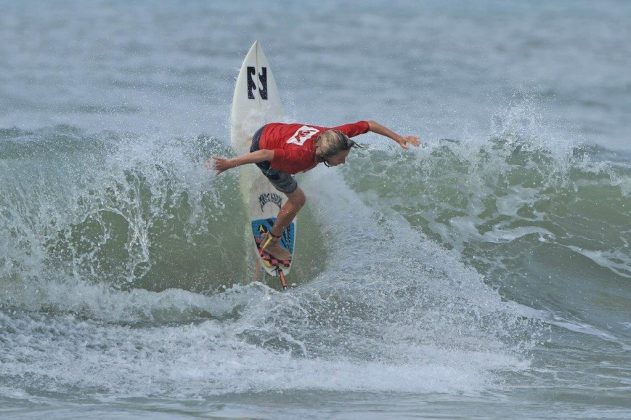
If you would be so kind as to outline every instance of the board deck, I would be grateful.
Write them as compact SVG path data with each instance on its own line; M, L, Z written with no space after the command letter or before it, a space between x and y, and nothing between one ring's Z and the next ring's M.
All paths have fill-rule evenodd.
M243 154L249 152L253 134L261 127L267 123L281 120L283 116L281 101L274 77L268 62L258 41L255 41L244 59L235 86L231 112L231 144L236 154ZM286 196L275 189L255 165L247 165L241 172L241 189L244 200L249 211L248 235L254 246L255 254L264 270L272 276L289 274L293 260L287 264L277 261L259 249L264 234L273 224L280 209L286 202ZM295 219L282 235L281 244L294 255L297 223Z

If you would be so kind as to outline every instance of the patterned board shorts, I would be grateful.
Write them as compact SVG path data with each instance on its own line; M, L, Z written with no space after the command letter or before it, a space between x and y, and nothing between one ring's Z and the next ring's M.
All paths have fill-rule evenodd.
M289 194L293 192L297 189L298 185L293 176L285 172L279 171L270 167L270 161L263 161L256 164L277 190L286 194ZM259 150L259 142L261 134L264 128L264 125L254 134L250 151L253 152Z

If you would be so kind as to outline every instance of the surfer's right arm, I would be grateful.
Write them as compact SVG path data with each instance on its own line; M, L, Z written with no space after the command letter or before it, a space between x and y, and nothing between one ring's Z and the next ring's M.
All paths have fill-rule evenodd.
M266 161L271 161L274 157L274 150L261 149L256 151L245 154L241 156L229 159L219 156L214 156L206 162L206 167L210 169L214 168L217 172L218 175L226 170L246 164L255 163Z
M415 136L402 136L398 134L390 129L372 120L368 120L369 131L376 133L389 138L393 140L401 146L402 148L407 149L409 144L413 145L418 147L420 143L419 138Z

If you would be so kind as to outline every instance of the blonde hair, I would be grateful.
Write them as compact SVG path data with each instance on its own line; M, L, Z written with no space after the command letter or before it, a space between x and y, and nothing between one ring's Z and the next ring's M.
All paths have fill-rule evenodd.
M316 149L316 155L323 160L333 156L342 151L348 150L357 145L356 143L340 131L336 130L326 130L318 137Z

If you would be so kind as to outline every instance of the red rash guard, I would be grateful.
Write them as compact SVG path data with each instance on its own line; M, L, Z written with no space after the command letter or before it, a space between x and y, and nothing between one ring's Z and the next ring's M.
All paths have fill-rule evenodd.
M319 163L316 158L314 140L324 131L331 129L340 131L349 137L353 137L370 131L368 121L359 121L359 122L347 124L331 128L300 124L271 123L266 125L259 140L259 149L274 150L274 156L270 164L271 168L291 174L306 171L313 168Z

